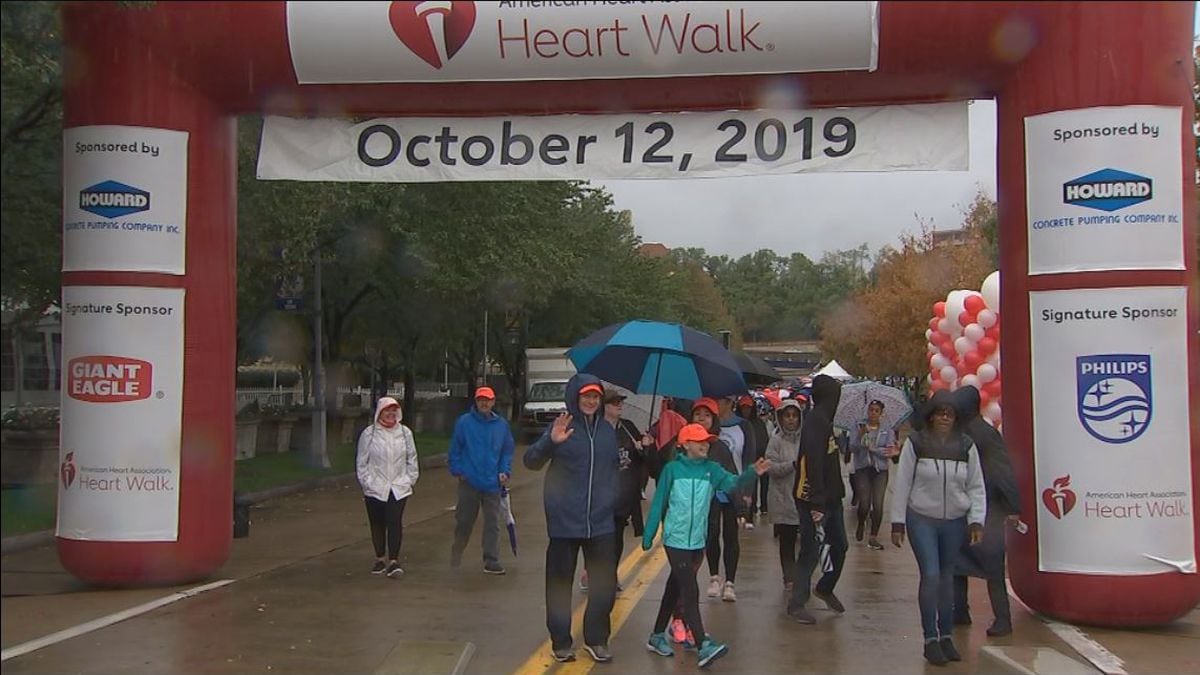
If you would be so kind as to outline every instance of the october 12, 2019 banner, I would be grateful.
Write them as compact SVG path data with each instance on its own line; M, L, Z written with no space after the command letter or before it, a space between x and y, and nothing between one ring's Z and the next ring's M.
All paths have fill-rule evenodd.
M967 170L969 157L967 103L948 103L841 109L490 117L484 118L385 118L362 121L268 117L264 124L257 173L259 179L348 182L432 182L451 181L698 178L824 172L925 170Z

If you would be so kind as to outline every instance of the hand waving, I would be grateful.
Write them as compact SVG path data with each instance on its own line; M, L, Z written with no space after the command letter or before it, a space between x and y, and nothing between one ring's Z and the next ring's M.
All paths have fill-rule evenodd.
M555 420L552 426L550 437L551 441L556 444L560 444L564 442L574 433L574 429L571 425L572 417L569 413L561 413Z

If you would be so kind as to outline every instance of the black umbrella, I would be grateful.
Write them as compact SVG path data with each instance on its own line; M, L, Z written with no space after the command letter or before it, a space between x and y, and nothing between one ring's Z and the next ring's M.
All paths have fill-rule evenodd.
M734 358L740 369L747 384L754 385L769 385L782 379L781 375L770 365L760 358L743 352L734 353Z

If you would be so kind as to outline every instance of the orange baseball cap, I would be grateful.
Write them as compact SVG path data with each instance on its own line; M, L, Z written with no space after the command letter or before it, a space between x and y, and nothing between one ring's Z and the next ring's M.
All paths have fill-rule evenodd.
M482 398L483 399L495 400L496 396L494 391L491 387L481 386L475 390L475 398L478 399Z
M700 407L704 408L710 411L714 417L720 415L718 403L710 397L702 397L694 401L693 408Z
M584 385L579 391L579 395L583 395L592 392L598 393L603 396L604 390L600 384L592 382Z
M718 438L718 436L711 434L704 426L694 423L685 426L681 429L678 435L678 440L680 444L688 442L709 442Z

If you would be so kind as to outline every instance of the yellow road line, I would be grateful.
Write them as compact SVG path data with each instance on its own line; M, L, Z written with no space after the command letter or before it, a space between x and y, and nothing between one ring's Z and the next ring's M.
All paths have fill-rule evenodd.
M618 616L620 623L614 621L612 633L616 631L643 594L650 583L665 564L665 554L659 542L648 552L644 551L638 546L624 557L617 571L617 579L624 579L641 564L642 569L633 582L623 584L626 590L623 594L632 594L624 613ZM540 675L556 665L551 655L552 644L548 637L513 674L516 675ZM583 616L586 606L586 596L572 614L572 625L576 631L581 629ZM643 576L649 568L653 568L653 572L643 584ZM575 664L563 664L558 672L567 672L562 669L582 662L576 660ZM617 606L622 606L623 597L618 597ZM580 653L579 659L588 659L588 655ZM589 660L587 666L595 665Z
M664 549L659 545L650 551L650 557L641 566L633 580L625 583L622 595L617 598L611 618L610 644L612 636L617 634L638 604L662 569L666 566L667 561ZM581 653L578 659L574 662L563 664L555 671L555 675L586 675L598 664L585 653Z

